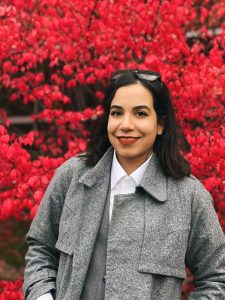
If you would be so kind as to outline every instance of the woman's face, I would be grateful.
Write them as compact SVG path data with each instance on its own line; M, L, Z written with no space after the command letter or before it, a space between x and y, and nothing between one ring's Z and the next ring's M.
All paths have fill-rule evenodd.
M146 160L150 156L157 135L163 134L163 126L158 123L156 113L153 106L153 97L149 90L140 84L133 84L122 87L117 90L113 99L112 99L107 127L109 140L116 152L118 160L124 169L132 172Z

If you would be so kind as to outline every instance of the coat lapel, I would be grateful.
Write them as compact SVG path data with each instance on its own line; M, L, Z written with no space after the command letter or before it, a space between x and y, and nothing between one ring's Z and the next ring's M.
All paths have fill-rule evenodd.
M148 193L155 199L161 202L164 202L167 198L167 178L161 168L157 157L155 153L154 153L151 159L144 175L140 184L141 189L142 188Z
M113 149L110 147L102 158L94 167L90 169L79 179L79 183L83 185L83 192L81 196L83 204L81 213L82 215L79 226L79 235L75 247L74 252L73 269L75 281L74 282L74 290L80 293L86 274L89 264L92 252L94 247L95 241L101 221L108 190L110 177L111 166L113 153Z

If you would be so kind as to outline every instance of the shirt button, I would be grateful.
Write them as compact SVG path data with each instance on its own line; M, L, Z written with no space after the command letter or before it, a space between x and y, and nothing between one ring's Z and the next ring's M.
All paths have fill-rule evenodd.
M105 284L106 282L106 277L105 275L102 279Z

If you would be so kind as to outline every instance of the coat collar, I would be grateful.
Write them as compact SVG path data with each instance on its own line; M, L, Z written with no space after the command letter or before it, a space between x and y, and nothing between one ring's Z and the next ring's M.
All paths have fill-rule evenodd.
M157 157L155 153L153 153L153 155L151 159L144 175L140 184L141 189L142 188L148 193L155 199L161 202L164 202L167 198L167 178L162 169L161 168L160 164Z
M111 173L111 169L113 154L113 148L111 147L109 147L105 154L103 156L94 167L90 169L86 172L83 175L79 180L79 182L84 184L89 187L90 187L97 181Z
M158 160L156 154L153 154L145 173L144 173L143 177L139 186L149 194L155 199L161 202L165 201L167 197L167 177L163 172L161 168ZM109 148L104 155L95 166L87 171L79 180L79 182L84 184L89 187L91 187L98 181L102 180L102 178L107 176L111 173L111 169L113 154L113 148L109 146Z

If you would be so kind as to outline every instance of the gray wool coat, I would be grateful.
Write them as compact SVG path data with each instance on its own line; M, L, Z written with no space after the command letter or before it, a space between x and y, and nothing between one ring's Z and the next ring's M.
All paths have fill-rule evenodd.
M198 180L192 176L177 180L170 177L166 177L160 168L156 155L153 155L140 185L134 194L116 195L109 230L107 249L106 272L105 300L179 300L182 282L186 275L185 266L189 268L195 277L196 290L189 296L189 300L220 300L225 299L225 239L212 204L212 200L209 194ZM91 168L86 167L82 157L75 157L70 159L57 169L41 203L26 238L29 247L26 257L26 265L23 289L26 300L35 300L41 295L51 291L56 300L79 300L103 212L109 182L113 151L110 147L97 165Z

